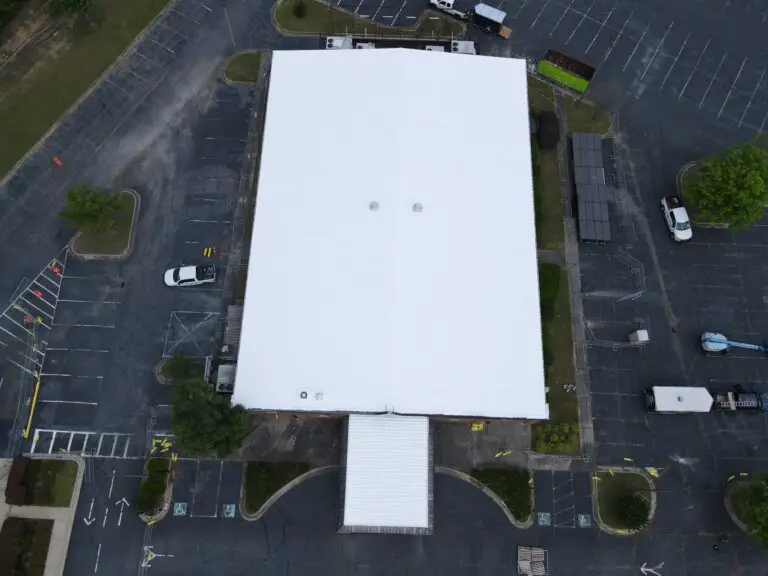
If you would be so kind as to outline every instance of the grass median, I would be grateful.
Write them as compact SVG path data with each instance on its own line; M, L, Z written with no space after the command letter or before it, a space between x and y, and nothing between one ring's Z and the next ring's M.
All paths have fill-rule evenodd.
M0 124L3 128L0 138L0 177L4 176L97 79L134 39L167 4L169 0L97 0L92 12L90 21L84 19L72 25L63 21L50 23L58 33L42 46L32 42L20 49L14 59L5 64L0 81Z
M261 52L242 52L232 57L227 64L225 71L225 77L232 82L245 83L256 83L259 77L261 62Z
M78 467L77 463L71 460L31 459L28 464L25 472L24 483L27 487L27 494L26 505L58 507L69 507L77 475Z
M473 477L495 493L500 497L517 521L524 523L529 520L532 512L530 474L528 470L493 469L475 469L470 473Z
M309 464L296 462L248 462L246 466L244 493L244 509L247 514L256 514L268 499L288 483L310 470Z
M98 232L94 230L83 230L72 243L73 248L78 254L90 255L119 256L129 248L133 221L133 215L136 200L132 193L125 191L119 193L120 207L113 217L115 225L105 232Z
M543 346L546 380L549 390L547 395L550 411L550 420L533 425L533 445L536 452L574 454L578 454L580 447L579 439L578 400L574 386L573 349L568 277L566 270L555 264L543 262L539 264L539 280Z
M279 0L274 12L275 20L280 28L287 32L299 34L334 34L400 36L425 36L460 37L466 33L466 25L448 17L429 10L425 11L416 23L415 27L395 27L380 25L368 19L362 18L344 10L339 9L317 0ZM297 9L297 3L305 8Z

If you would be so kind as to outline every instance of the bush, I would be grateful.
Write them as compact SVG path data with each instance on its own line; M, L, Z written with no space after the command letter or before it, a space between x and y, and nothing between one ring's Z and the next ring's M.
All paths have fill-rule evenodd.
M578 436L578 424L576 423L546 421L546 422L537 423L537 433L540 438L536 441L535 448L536 452L550 453L555 452L569 452L575 441Z
M119 196L109 194L102 190L85 186L80 186L67 191L66 204L59 214L63 218L69 222L80 231L91 231L101 234L115 227L116 223L114 215L121 210L122 204Z
M558 119L555 113L551 111L544 111L539 116L538 132L537 132L539 147L543 150L550 150L556 148L560 138L560 129Z
M768 548L768 476L756 476L749 483L735 487L731 500L737 516L747 527L750 534Z
M298 19L302 19L306 17L307 13L307 6L304 0L295 0L293 4L292 11L293 15Z
M619 496L616 501L616 515L619 520L627 529L634 530L638 530L644 528L648 522L650 510L650 506L646 499L636 493L628 493Z
M146 477L140 486L138 492L134 497L132 505L134 509L138 514L151 515L155 514L160 507L165 493L170 469L169 461L164 459L150 459L147 464L147 472Z
M475 469L470 473L473 477L497 494L504 502L514 517L521 522L527 521L532 513L530 475L529 470L487 469Z

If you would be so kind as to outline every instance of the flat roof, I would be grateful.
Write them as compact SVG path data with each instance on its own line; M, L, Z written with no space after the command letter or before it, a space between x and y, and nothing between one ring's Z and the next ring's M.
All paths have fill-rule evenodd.
M273 53L234 399L251 409L297 411L419 414L513 418L546 418L528 115L526 64L524 60L401 49L288 51Z
M655 410L659 412L707 412L711 410L713 403L713 397L707 388L701 387L682 387L652 386L655 403Z
M344 474L344 492L341 524L342 530L361 532L429 531L432 527L431 487L432 471L431 467L429 433L429 419L425 417L411 417L391 415L361 415L351 414L349 418L347 430L347 447Z

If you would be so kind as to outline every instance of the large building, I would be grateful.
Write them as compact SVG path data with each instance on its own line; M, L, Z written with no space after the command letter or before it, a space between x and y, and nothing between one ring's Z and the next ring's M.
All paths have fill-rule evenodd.
M344 485L341 525L344 531L431 531L431 442L429 418L495 418L528 420L547 419L541 336L525 60L402 49L277 52L273 55L234 399L251 410L346 415Z

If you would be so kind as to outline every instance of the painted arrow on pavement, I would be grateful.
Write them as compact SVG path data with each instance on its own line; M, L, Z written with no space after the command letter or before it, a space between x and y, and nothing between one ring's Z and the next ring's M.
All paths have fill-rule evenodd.
M122 517L123 515L123 511L126 506L130 506L130 503L124 498L122 498L114 503L116 506L120 506L120 511L118 519L117 526L121 526Z
M90 526L93 522L95 519L93 516L93 510L94 506L95 498L92 498L92 500L89 509L88 517L86 519L84 516L83 520L86 525L86 526Z
M644 563L640 569L643 575L647 576L651 574L655 576L662 576L656 571L664 567L664 561L658 565L651 568L647 567L647 563Z

